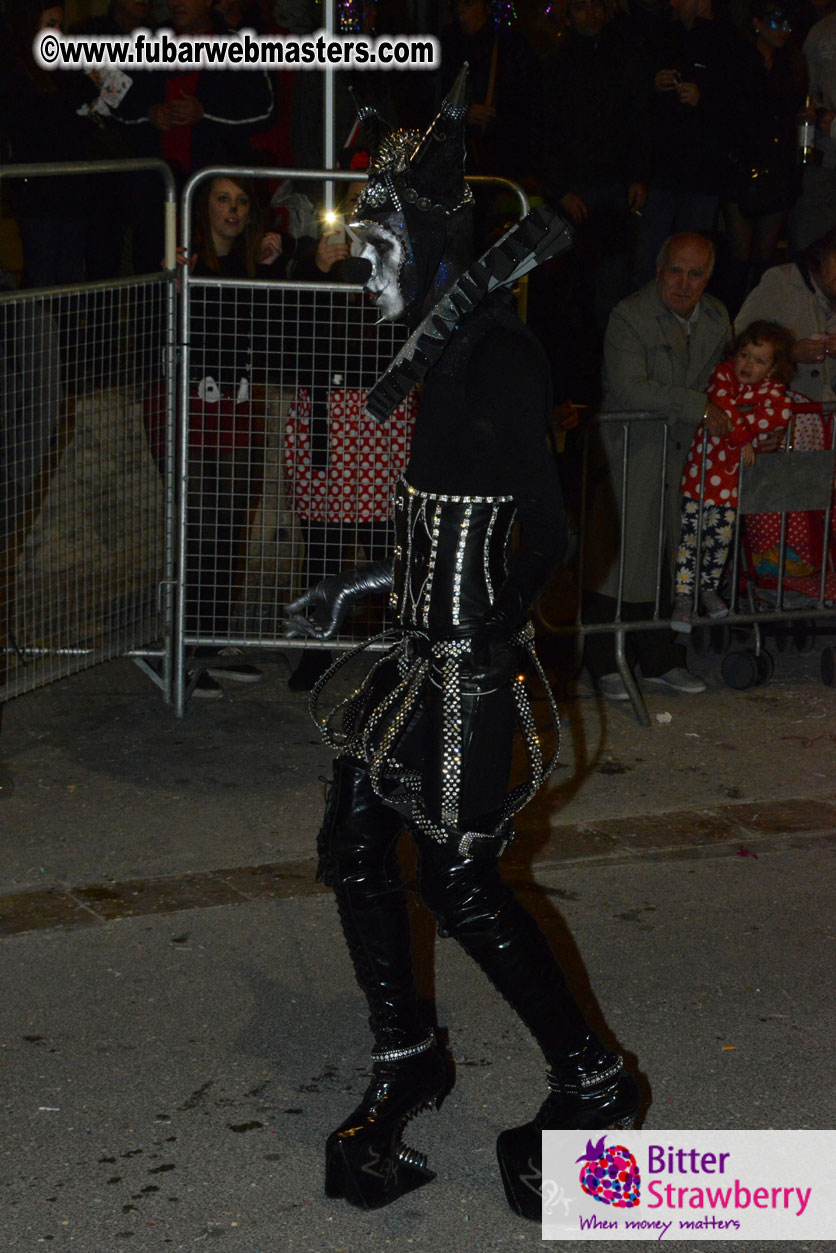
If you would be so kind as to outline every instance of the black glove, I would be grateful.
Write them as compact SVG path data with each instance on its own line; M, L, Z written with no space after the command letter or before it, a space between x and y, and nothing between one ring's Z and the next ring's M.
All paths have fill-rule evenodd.
M488 682L498 680L501 673L511 674L519 665L525 651L509 643L510 639L526 622L531 605L547 580L555 559L555 553L541 543L524 548L515 555L507 578L490 609L484 614L472 636L469 652L471 669L475 680Z
M285 638L315 638L319 640L329 639L336 633L355 601L372 592L391 590L393 582L393 559L387 559L324 578L287 607L288 625L285 631ZM311 617L306 616L306 611L310 611Z
M506 594L504 588L494 605L482 618L472 637L469 652L470 667L473 680L481 686L499 686L508 681L519 669L523 657L520 647L509 643L510 638L520 627L524 618L524 607L519 596L512 588Z

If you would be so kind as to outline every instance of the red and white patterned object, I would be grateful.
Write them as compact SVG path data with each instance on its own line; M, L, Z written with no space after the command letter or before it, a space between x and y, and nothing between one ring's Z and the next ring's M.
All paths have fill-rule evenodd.
M724 361L715 367L707 390L709 398L731 418L734 426L727 436L708 436L706 454L703 504L737 508L740 450L743 444L756 441L770 431L786 426L793 417L785 386L768 379L753 387L738 382L731 361ZM690 499L699 499L702 479L703 443L706 433L701 425L695 433L684 468L680 486L683 494Z
M819 594L819 578L824 552L824 515L818 511L797 511L787 512L785 574L785 587L817 598ZM750 557L759 583L766 587L774 587L777 581L782 515L777 513L750 514L746 521L746 538ZM829 447L830 439L828 425L823 418L821 404L793 391L788 391L787 396L793 411L792 451L822 451ZM828 599L833 595L833 575L828 574ZM831 517L831 532L836 531Z
M311 396L306 389L300 388L289 412L285 430L285 451L287 478L291 489L293 509L300 518L314 522L363 524L391 519L393 485L406 466L417 408L417 399L413 393L393 413L389 420L382 424L364 414L368 389L353 388L331 389L328 393L328 466L312 465L311 432Z

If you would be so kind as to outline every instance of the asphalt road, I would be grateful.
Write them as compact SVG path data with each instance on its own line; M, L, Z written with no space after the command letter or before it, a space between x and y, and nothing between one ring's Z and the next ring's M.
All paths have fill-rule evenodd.
M546 1091L537 1049L505 1004L451 941L441 941L417 900L414 915L420 979L456 1062L456 1085L440 1111L411 1122L409 1141L428 1154L437 1180L383 1211L365 1214L322 1196L323 1143L364 1089L370 1040L329 895L314 883L312 853L328 759L307 720L304 698L286 692L283 665L268 663L264 683L197 705L178 723L135 668L119 661L9 704L0 738L2 1094L2 1250L73 1247L86 1253L207 1248L255 1253L289 1250L500 1250L540 1246L540 1232L507 1210L493 1153L497 1132L532 1115ZM605 706L583 690L564 702L564 763L525 821L507 869L551 938L589 1015L644 1076L649 1128L834 1127L833 895L836 819L833 767L836 693L820 685L811 657L788 657L771 685L744 694L723 689L707 660L705 697L648 696L653 727L643 731L625 706ZM680 1250L735 1247L714 1241L676 1244ZM836 1248L835 1240L791 1246L816 1253Z

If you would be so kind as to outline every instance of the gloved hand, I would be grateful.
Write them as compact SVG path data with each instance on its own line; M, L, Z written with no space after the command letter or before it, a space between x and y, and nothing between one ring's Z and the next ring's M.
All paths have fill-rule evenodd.
M314 638L320 640L329 639L336 633L355 601L372 592L391 590L393 580L393 559L373 563L323 579L288 606L288 625L285 631L285 638Z

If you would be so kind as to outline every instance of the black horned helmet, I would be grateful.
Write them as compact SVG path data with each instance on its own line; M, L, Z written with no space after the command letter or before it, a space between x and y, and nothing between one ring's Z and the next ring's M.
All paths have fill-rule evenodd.
M472 203L473 197L464 177L465 142L464 128L468 107L468 67L465 63L434 119L423 135L418 130L394 129L370 106L358 105L358 115L369 136L372 151L368 182L358 201L357 216L378 218L412 205L419 213L449 217Z
M350 228L357 228L356 240L364 224L378 224L397 238L403 251L398 280L405 308L397 318L414 327L472 260L472 193L464 177L465 127L468 105L468 67L465 63L427 131L392 129L373 108L358 106L358 115L366 130L371 156L368 183L360 195Z

